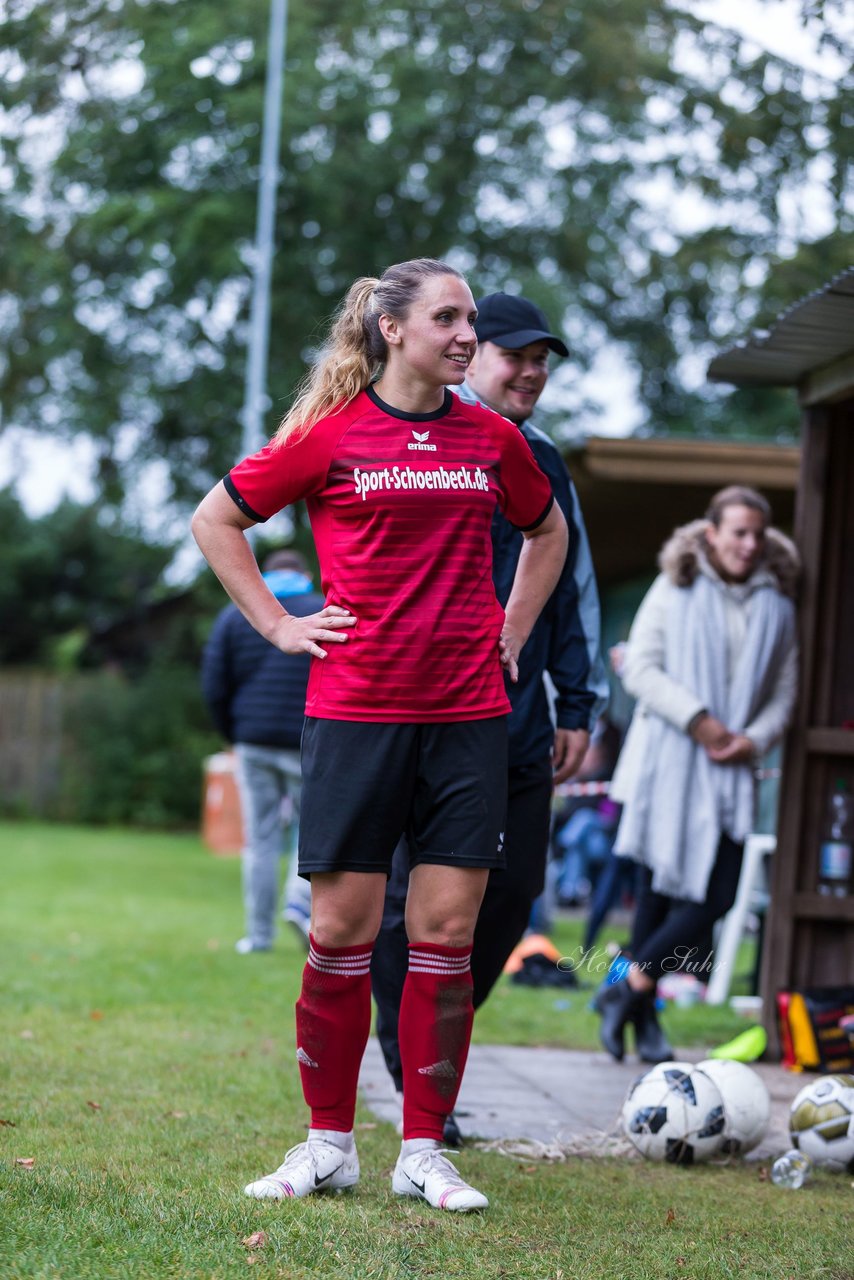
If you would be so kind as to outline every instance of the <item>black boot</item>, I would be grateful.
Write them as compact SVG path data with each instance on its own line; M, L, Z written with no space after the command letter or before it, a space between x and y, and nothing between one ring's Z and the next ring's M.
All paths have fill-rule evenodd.
M622 1061L624 1054L624 1031L626 1024L637 1016L637 1012L642 995L632 990L625 978L624 979L616 983L602 988L596 998L596 1009L601 1014L600 1039L607 1052L617 1061Z
M454 1112L451 1112L445 1119L443 1131L443 1142L445 1146L457 1149L461 1148L463 1144L463 1138Z
M633 1020L638 1056L642 1062L653 1064L674 1059L674 1052L658 1022L654 991L642 996Z

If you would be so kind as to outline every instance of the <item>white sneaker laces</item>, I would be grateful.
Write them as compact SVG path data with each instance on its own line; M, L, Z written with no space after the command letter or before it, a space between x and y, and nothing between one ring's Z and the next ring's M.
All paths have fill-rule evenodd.
M282 1163L273 1175L267 1175L274 1177L284 1174L290 1174L312 1163L314 1159L310 1149L311 1144L307 1141L294 1146L288 1151Z
M419 1169L426 1173L432 1170L440 1171L449 1183L466 1189L470 1189L446 1155L459 1154L449 1149L428 1149L414 1154Z

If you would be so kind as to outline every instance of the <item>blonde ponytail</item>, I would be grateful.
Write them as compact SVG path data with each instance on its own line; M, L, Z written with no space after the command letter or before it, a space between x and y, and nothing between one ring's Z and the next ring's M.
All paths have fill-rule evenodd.
M293 434L304 434L334 407L345 405L367 386L380 370L384 353L384 344L376 325L376 340L372 341L369 332L374 292L380 281L376 278L362 277L352 285L336 314L331 329L314 365L298 387L295 401L276 432L275 443L280 444Z
M300 384L293 404L278 428L273 442L279 446L292 436L303 436L323 417L348 403L379 376L388 353L379 326L379 315L384 314L404 319L426 276L451 275L462 278L454 268L438 260L422 258L390 266L380 278L363 277L355 281L335 315L329 334L312 368Z

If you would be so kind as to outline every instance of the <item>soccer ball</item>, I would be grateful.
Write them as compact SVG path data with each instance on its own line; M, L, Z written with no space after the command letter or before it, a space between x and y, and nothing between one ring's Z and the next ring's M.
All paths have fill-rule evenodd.
M624 1131L636 1148L648 1159L684 1165L707 1161L719 1150L725 1124L723 1103L719 1089L712 1079L688 1063L673 1061L658 1064L631 1084L622 1112Z
M816 1163L835 1171L854 1173L854 1074L835 1074L819 1078L803 1087L793 1101L790 1112L789 1125L793 1144Z
M743 1155L758 1145L766 1133L770 1117L770 1098L765 1085L757 1073L745 1064L732 1060L707 1059L699 1063L697 1068L712 1079L717 1086L722 1097L725 1121L720 1151L726 1154Z

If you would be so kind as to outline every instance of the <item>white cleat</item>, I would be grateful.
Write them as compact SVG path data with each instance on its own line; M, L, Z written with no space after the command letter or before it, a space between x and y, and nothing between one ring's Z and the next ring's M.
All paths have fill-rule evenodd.
M283 1199L330 1191L337 1191L355 1186L359 1179L359 1162L355 1145L345 1151L328 1141L313 1140L299 1144L288 1151L283 1162L275 1172L247 1185L244 1190L246 1195L258 1199Z
M487 1198L463 1180L454 1166L438 1149L425 1149L406 1156L400 1154L393 1174L392 1189L395 1194L423 1199L434 1207L451 1211L464 1212L486 1208L489 1204Z

